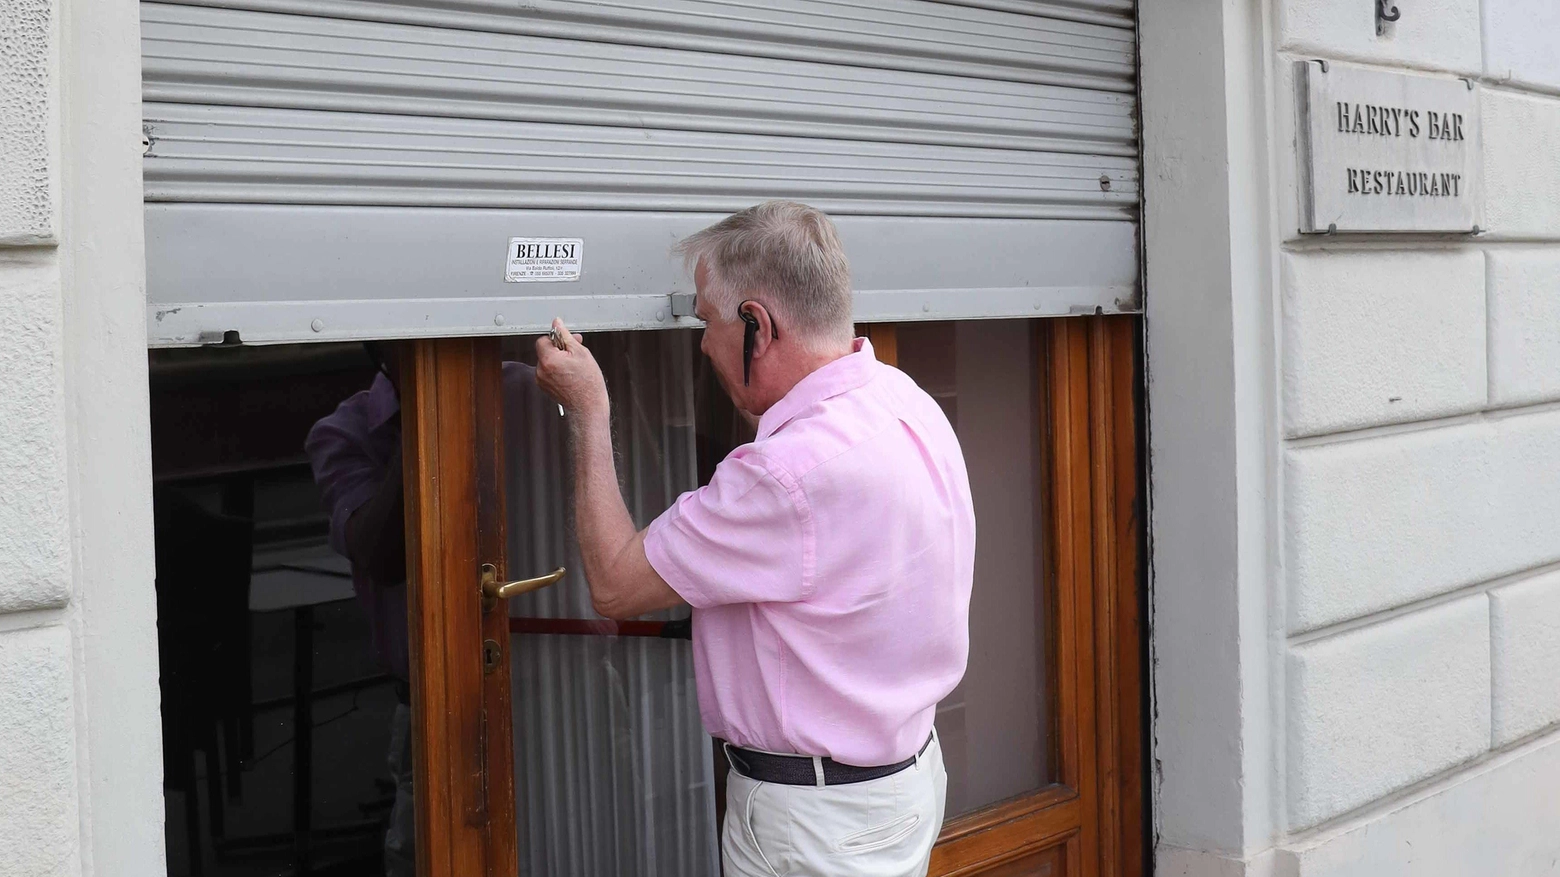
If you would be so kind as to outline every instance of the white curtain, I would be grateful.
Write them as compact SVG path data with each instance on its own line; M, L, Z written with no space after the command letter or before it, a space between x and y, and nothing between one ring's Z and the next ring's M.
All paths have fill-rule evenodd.
M700 727L690 645L686 640L589 635L514 634L511 642L517 818L521 874L593 877L714 877L719 874L711 742ZM606 375L614 404L614 430L620 479L631 514L642 527L698 482L695 403L699 339L691 330L601 334L587 339ZM574 543L565 427L555 405L540 398L512 399L506 410L509 568L518 578L568 565L570 574L559 584L509 602L512 617L595 619ZM660 617L686 616L686 607Z

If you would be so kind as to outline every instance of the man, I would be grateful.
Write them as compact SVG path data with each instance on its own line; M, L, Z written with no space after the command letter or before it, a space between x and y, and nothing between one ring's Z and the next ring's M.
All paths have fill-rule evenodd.
M328 516L330 546L351 561L355 594L367 613L379 663L394 677L398 703L392 716L388 764L397 789L383 845L386 877L415 877L415 818L409 688L409 664L399 366L394 344L366 341L365 347L380 370L369 388L350 397L312 427L304 446ZM520 434L533 427L523 414L538 395L531 367L505 361L502 372L507 412L505 428Z
M975 523L966 470L954 432L938 405L903 373L877 362L866 339L853 339L849 270L835 227L823 213L798 203L767 202L733 215L679 245L695 274L697 316L707 324L701 347L737 408L758 419L756 441L735 450L720 464L707 487L685 494L646 530L636 531L619 491L610 436L608 392L584 340L554 322L563 350L545 337L538 342L538 384L566 408L573 439L578 544L596 610L609 618L623 619L686 602L694 607L695 672L703 722L711 735L724 740L732 766L722 844L727 875L924 875L943 817L946 777L933 727L935 705L959 683L966 666Z

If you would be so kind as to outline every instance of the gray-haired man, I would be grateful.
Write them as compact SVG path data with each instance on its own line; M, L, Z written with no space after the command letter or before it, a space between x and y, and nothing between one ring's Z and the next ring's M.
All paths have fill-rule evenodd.
M595 608L610 618L626 618L685 602L693 606L695 667L702 718L709 733L726 741L731 764L723 848L727 875L924 875L943 816L946 777L932 725L936 704L962 679L968 651L968 608L973 576L974 514L959 442L939 406L904 374L876 361L866 339L853 339L848 262L832 222L813 207L772 201L734 215L686 240L681 247L695 271L696 313L706 324L702 347L736 407L759 418L755 441L730 453L704 488L684 494L645 531L636 531L619 491L610 436L608 395L599 369L580 338L554 323L564 349L539 339L537 382L568 409L576 471L578 540Z

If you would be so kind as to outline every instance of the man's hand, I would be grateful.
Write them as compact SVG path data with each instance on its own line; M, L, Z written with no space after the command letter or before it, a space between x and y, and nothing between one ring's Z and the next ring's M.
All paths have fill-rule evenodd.
M537 341L537 384L569 410L575 475L575 515L580 554L595 609L606 617L620 620L680 604L682 600L651 566L644 551L644 534L637 531L623 499L616 474L609 418L609 401L601 370L579 335L570 334L561 320L554 320L552 337L544 336Z
M540 337L536 342L537 362L536 380L539 386L568 411L585 416L606 414L610 405L602 373L592 354L583 345L583 337L569 332L560 319L554 319L553 324L553 335ZM562 339L565 346L560 350L553 341L554 337Z

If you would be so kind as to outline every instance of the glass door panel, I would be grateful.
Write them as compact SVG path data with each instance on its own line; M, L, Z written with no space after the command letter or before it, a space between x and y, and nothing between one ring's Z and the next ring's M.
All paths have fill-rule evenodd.
M506 344L505 456L509 565L516 576L536 575L562 565L570 570L560 583L509 601L517 821L521 873L624 877L718 875L713 745L700 724L685 607L620 625L594 613L573 538L567 427L556 406L530 385L525 363L534 357L529 338ZM646 526L740 441L736 419L723 399L698 350L697 331L605 333L586 338L610 385L620 480L630 512L640 527Z
M977 519L975 582L971 599L969 664L963 682L938 706L937 727L949 776L947 811L949 819L1056 782L1053 642L1054 586L1045 579L1042 551L1039 352L1034 325L1030 321L914 322L897 326L898 366L939 401L958 435L966 462Z

